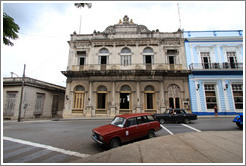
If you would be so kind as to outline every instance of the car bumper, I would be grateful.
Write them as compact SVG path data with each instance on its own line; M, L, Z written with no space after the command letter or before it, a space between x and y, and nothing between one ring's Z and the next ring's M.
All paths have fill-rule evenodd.
M104 145L105 143L98 140L95 135L93 135L91 136L93 140L97 143L101 145Z

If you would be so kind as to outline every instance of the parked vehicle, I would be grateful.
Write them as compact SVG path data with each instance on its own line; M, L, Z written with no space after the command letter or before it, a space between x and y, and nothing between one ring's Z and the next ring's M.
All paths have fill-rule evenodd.
M99 127L92 130L92 139L99 144L107 146L111 148L115 148L121 145L122 143L137 139L142 137L147 136L150 138L155 137L155 132L161 130L161 128L160 124L157 120L152 114L148 113L139 113L135 114L124 114L115 116L115 117L110 124Z
M238 127L242 129L243 127L243 113L241 113L241 114L236 116L233 121L234 122L235 122Z
M197 115L193 113L188 113L183 109L167 109L164 113L158 114L154 114L157 120L162 124L168 122L183 122L187 124L190 123L190 120L195 120L197 119Z

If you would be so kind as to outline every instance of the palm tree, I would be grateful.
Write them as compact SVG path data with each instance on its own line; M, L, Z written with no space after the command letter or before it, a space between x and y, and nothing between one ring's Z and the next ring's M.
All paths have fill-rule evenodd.
M14 22L14 19L5 13L3 13L3 41L5 45L9 45L11 46L15 45L9 40L12 39L17 39L18 37L18 35L17 34L19 29L20 29L18 25Z

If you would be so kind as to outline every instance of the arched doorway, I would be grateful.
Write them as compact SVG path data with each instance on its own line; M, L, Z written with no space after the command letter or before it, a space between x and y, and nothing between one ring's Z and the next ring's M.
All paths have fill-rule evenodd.
M154 113L158 112L157 111L155 108L155 91L153 87L154 86L149 86L151 85L147 86L146 85L144 92L144 99L145 103L144 106L145 112Z
M131 113L132 113L131 102L131 88L129 86L125 85L121 87L120 96L120 114Z
M75 87L74 90L74 96L73 107L72 112L75 113L83 113L84 109L84 102L85 88L83 86L79 85Z
M169 108L180 108L180 89L177 85L173 84L172 86L171 84L168 88L168 94L169 104Z
M99 86L97 90L97 103L96 114L107 114L107 88L104 86Z

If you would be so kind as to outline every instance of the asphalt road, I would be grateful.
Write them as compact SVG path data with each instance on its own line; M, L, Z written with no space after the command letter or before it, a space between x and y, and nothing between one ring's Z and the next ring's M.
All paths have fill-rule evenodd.
M111 120L65 120L55 121L48 120L44 121L29 121L19 122L7 121L3 122L3 134L4 138L3 145L3 152L4 162L35 162L41 162L39 161L47 162L53 161L54 162L66 162L74 159L79 156L74 155L71 153L63 153L64 149L66 151L77 152L81 155L89 155L98 153L108 150L104 148L97 145L91 138L91 130L96 127L107 124ZM161 136L189 132L216 131L228 131L239 130L235 123L232 122L233 118L214 118L201 118L188 124L171 123L165 124L161 124L163 129L156 133L156 136ZM19 156L20 160L17 159L19 154L13 155L18 152L15 152L12 154L14 150L11 151L11 147L16 148L16 145L21 150L19 151L23 153L20 147L21 141L29 141L24 143L27 150L30 149L36 152L37 150L37 155L40 155L37 149L32 149L33 147L38 148L32 144L35 143L42 149L42 151L46 157L45 161L40 157L39 160L35 160L35 154L31 153L33 157L33 161L29 161L27 157ZM16 140L6 140L12 138ZM47 144L50 148L46 149ZM59 149L57 150L51 150L55 148ZM12 158L8 156L9 154Z

